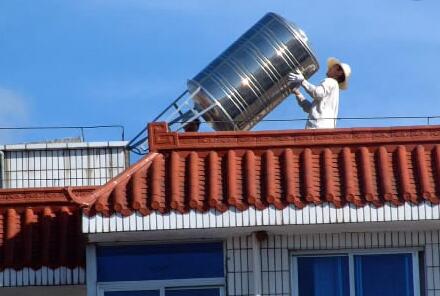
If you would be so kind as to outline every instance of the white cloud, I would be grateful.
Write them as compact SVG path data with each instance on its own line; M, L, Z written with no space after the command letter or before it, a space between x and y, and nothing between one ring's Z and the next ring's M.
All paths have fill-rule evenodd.
M5 88L0 86L0 127L14 127L21 126L25 125L28 121L29 117L29 108L28 103L26 97L10 89ZM9 143L15 142L17 137L17 133L12 130L0 130L0 144Z
M14 91L0 86L0 126L13 126L22 122L27 121L28 115L28 106L26 102L26 98L18 93Z

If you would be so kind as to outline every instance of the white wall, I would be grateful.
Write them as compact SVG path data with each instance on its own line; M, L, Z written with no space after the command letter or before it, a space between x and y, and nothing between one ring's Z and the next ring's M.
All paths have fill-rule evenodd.
M1 288L0 293L3 296L86 296L86 290L85 286L44 286L42 287L27 287L5 288Z
M185 213L173 211L162 214L156 211L144 216L137 212L125 217L118 213L106 217L101 214L91 216L83 215L82 222L83 233L132 232L152 232L158 230L208 229L236 228L241 227L299 225L330 225L358 224L368 222L434 221L440 221L440 205L427 202L421 202L417 204L406 202L402 205L396 206L387 202L381 207L377 208L370 204L358 208L351 204L338 208L329 203L323 203L318 205L310 204L302 209L297 208L292 204L280 210L271 205L263 210L256 210L253 206L242 212L231 206L228 211L222 212L212 209L203 213L192 209Z
M0 145L0 149L4 154L4 163L0 164L3 174L0 181L0 187L7 188L46 187L100 185L104 184L110 179L114 177L128 167L128 152L124 149L126 142L117 141L115 142L57 143L37 144Z
M421 279L424 283L426 296L435 296L440 295L440 243L439 239L440 230L432 231L358 232L285 235L269 235L268 239L262 242L260 251L261 261L262 295L291 295L290 264L290 256L297 251L322 250L337 250L403 248L416 248L421 247L424 251L425 279ZM237 236L227 240L226 246L227 258L227 285L228 295L233 296L253 295L252 246L252 236Z
M72 269L64 267L53 269L44 266L36 270L29 268L25 268L18 270L12 268L8 268L0 271L0 295L2 295L2 287L38 286L52 286L75 285L80 285L85 284L85 269L80 267Z

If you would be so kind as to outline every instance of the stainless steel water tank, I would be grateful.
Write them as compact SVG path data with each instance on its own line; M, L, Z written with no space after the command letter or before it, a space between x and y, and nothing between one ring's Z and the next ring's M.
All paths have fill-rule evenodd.
M215 130L249 130L288 96L290 91L287 82L287 73L299 68L307 79L318 70L319 65L312 51L307 37L303 31L295 25L274 13L268 13L203 70L191 80L187 81L188 90L193 98L195 109L200 112L205 120L210 123Z

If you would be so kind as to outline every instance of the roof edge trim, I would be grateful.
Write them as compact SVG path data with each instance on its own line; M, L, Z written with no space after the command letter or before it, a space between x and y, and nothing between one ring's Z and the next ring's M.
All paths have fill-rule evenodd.
M411 126L395 127L361 128L318 129L294 130L250 131L216 132L190 132L186 133L170 132L166 123L160 122L154 122L149 124L149 143L150 151L189 150L211 149L215 147L219 149L243 148L286 147L290 147L294 146L303 147L342 145L361 145L404 144L417 142L418 143L438 143L440 140L440 126Z

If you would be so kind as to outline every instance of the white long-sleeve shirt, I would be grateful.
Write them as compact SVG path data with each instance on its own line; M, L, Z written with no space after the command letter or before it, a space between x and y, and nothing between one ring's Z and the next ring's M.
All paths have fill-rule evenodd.
M309 114L305 129L332 128L336 128L336 119L338 114L339 98L339 86L337 81L332 78L325 78L320 84L316 86L305 80L301 84L313 99L312 103L305 99L302 95L298 97L300 105L305 112Z

